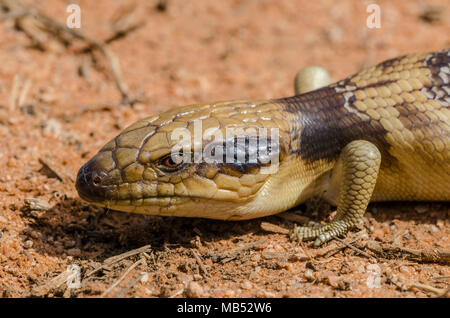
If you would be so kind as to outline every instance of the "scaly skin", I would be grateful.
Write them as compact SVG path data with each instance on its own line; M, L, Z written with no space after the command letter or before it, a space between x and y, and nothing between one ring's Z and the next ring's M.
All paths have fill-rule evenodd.
M292 238L315 239L315 245L319 245L338 235L344 234L360 221L370 201L418 200L423 201L450 201L450 51L444 50L427 54L414 54L386 61L339 82L310 92L291 97L265 101L234 101L186 106L144 119L132 125L103 147L100 152L81 168L77 178L77 189L81 197L97 205L122 211L149 214L233 220L249 219L277 213L295 206L314 196L320 196L337 207L337 214L329 224L312 227L299 227L293 231ZM188 151L170 158L171 149L178 143L173 134L176 128L184 128L191 133L220 132L225 136L227 127L252 128L277 128L279 133L279 164L273 173L264 173L269 166L261 157L261 151L248 140L242 152L258 151L258 161L238 160L229 163L211 162L185 162L194 153L203 150L210 140L204 135L202 143L189 141ZM301 79L296 90L302 93L321 84L303 85ZM216 143L226 152L236 146L232 143ZM203 123L199 129L195 124L199 120Z

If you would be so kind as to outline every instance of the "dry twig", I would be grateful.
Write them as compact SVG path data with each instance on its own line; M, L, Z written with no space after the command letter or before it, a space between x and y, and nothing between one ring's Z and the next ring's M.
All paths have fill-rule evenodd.
M254 242L248 243L241 247L236 248L230 251L227 256L223 257L222 258L220 262L224 264L233 260L239 257L244 253L249 250L258 245L265 244L263 243L267 240L265 239Z
M18 75L16 74L13 79L13 83L9 100L9 110L12 111L16 108L18 100L19 88L19 82L20 80Z
M104 268L120 261L131 256L145 252L146 252L150 249L150 245L145 245L145 246L126 252L109 258L104 261L104 263L95 269L88 273L87 273L85 277L88 277L100 270Z
M438 263L446 264L450 264L450 251L446 250L440 250L436 249L432 250L418 250L384 244L374 241L369 241L367 244L367 248L372 251L385 258L390 259L405 259L417 262Z
M125 277L136 267L143 262L143 259L141 258L130 266L127 269L120 278L115 281L108 289L101 294L100 298L103 298L111 292L116 286L120 284Z
M437 288L427 285L419 283L415 283L411 285L411 288L415 288L423 290L435 294L436 297L450 298L450 288L445 289L441 289Z
M183 293L185 290L184 286L183 288L174 293L173 295L169 296L169 298L174 298L178 296L179 295L183 294Z
M47 295L51 291L58 288L67 282L67 281L72 274L72 272L67 270L61 273L55 277L51 279L44 284L33 288L31 294L35 296L42 296Z
M192 253L198 264L203 273L207 276L209 276L209 274L199 255L197 254L195 250L192 250Z
M50 164L43 159L42 158L38 158L39 162L42 166L42 168L38 171L41 173L45 175L50 178L55 178L62 182L64 182L63 178L62 178L60 173L59 173L54 169L50 166Z
M28 10L17 10L10 12L0 15L0 22L3 21L10 19L15 19L23 17L29 14Z
M147 274L147 276L149 275L145 272L140 272L134 279L129 282L125 288L123 288L117 292L114 296L114 298L120 298L124 296L129 289L130 289L140 281L143 281Z
M373 256L352 245L352 244L345 241L337 237L333 238L347 247L350 248L358 253L367 257L370 258L376 259L377 258Z
M289 230L279 226L275 225L271 223L265 222L261 222L260 227L265 231L274 233L285 234L289 234Z

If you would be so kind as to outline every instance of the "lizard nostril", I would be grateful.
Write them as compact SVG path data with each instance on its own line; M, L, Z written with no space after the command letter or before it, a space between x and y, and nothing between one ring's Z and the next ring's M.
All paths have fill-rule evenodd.
M99 186L101 184L102 180L102 179L99 175L95 175L92 180L93 185L95 186Z

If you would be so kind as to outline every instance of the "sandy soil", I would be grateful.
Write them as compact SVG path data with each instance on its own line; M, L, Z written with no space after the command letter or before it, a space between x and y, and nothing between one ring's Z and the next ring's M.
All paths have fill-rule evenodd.
M82 53L87 43L69 38L64 45L49 33L37 32L48 38L34 39L12 18L0 20L0 297L92 297L105 296L134 297L434 297L440 292L417 284L430 286L441 291L448 288L450 269L445 264L378 255L366 247L368 242L419 250L450 249L449 203L391 203L370 205L363 226L346 237L359 251L334 240L320 249L291 242L285 234L263 231L261 221L292 229L296 220L326 221L330 217L325 206L314 214L302 206L281 215L243 222L228 222L135 215L101 209L83 202L77 195L74 182L78 168L105 143L128 125L141 118L176 106L204 101L288 96L293 94L293 78L297 70L307 65L325 66L336 81L364 67L401 54L437 50L450 46L450 9L446 0L418 1L377 1L381 8L381 29L368 29L366 25L368 1L346 1L236 0L218 1L136 1L80 0L83 33L97 40L105 40L115 33L120 24L138 23L140 27L107 45L120 62L123 78L132 93L146 101L130 107L118 105L121 98L104 58L98 53ZM65 22L67 1L49 0L29 2L57 21ZM71 263L81 268L81 288L67 288L63 273ZM88 274L111 257L149 244L151 248ZM116 288L106 290L132 267Z

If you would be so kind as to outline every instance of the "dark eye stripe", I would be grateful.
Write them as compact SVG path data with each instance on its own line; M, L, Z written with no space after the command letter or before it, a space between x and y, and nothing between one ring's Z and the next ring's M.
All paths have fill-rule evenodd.
M260 138L259 136L246 135L242 137L237 137L225 143L223 147L223 163L227 163L243 165L259 165L268 163L273 156L277 156L279 152L279 145L268 136L264 138Z

